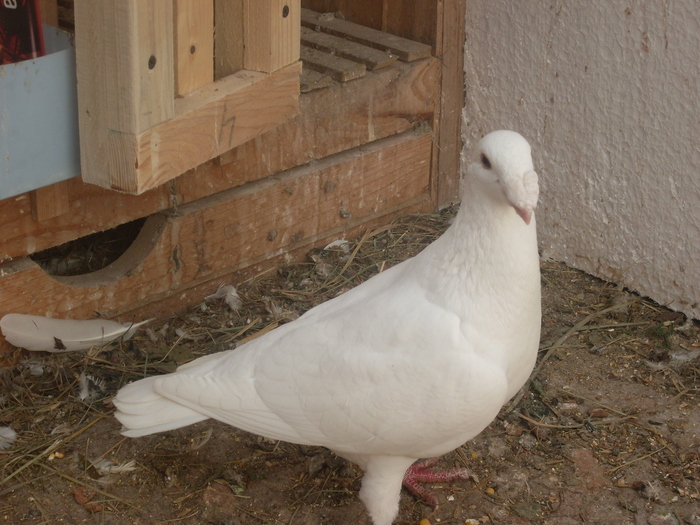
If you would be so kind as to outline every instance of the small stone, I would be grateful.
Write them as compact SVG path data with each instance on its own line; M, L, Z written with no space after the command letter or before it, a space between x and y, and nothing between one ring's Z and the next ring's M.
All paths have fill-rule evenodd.
M531 433L527 433L522 435L518 441L519 445L523 447L526 450L532 450L537 444L537 440Z
M593 407L588 410L588 415L593 418L603 418L609 416L610 413L609 410L601 407Z

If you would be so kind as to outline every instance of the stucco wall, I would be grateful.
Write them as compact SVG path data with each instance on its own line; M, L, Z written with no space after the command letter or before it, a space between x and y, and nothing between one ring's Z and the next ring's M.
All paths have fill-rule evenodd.
M500 128L516 129L530 140L541 181L541 196L537 216L542 254L620 284L698 319L700 315L700 4L697 0L619 0L584 2L577 0L467 0L465 64L466 80L466 103L463 128L467 147L488 131Z

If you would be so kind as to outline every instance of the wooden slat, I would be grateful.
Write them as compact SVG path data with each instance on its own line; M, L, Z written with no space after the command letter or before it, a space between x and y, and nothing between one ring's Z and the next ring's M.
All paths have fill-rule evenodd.
M408 132L283 173L276 177L252 183L179 207L176 214L163 214L168 222L155 242L146 242L162 228L156 221L127 254L135 262L141 261L136 270L121 276L110 267L85 277L49 277L27 258L0 266L0 316L10 312L77 318L92 318L96 312L111 318L130 310L172 297L178 297L189 288L274 257L289 250L305 249L330 237L416 204L429 205L428 189L430 172L431 135ZM152 246L150 253L132 253ZM270 230L276 230L277 236L267 236Z
M306 93L315 90L329 87L333 84L333 80L329 76L307 68L308 67L303 67L300 79L300 89L301 93Z
M36 221L44 221L68 213L70 207L69 200L70 196L69 189L69 184L66 180L31 191L31 200L32 218Z
M243 69L244 53L244 27L243 0L215 0L215 79L218 80Z
M302 25L338 36L396 54L401 60L412 61L429 57L431 53L431 46L386 33L341 19L328 17L307 9L302 9L301 19Z
M399 57L374 48L365 46L336 36L302 27L301 30L301 43L313 48L336 55L340 57L364 64L370 70L374 70L388 66L394 63Z
M175 94L183 95L212 82L214 78L214 0L175 0L175 57L176 71Z
M79 119L80 127L81 169L84 180L105 186L129 186L128 168L132 169L136 161L134 145L121 137L140 133L174 116L173 9L172 0L76 0L75 5ZM128 170L109 170L105 159Z
M328 75L336 81L343 82L359 78L365 75L366 71L365 65L360 63L349 60L303 45L301 48L301 58L305 66L309 68Z
M70 212L49 221L39 222L32 220L29 194L0 201L0 260L20 257L169 208L175 204L183 204L242 183L266 177L280 171L410 129L422 120L431 121L439 98L438 86L439 60L431 59L412 63L400 62L390 69L385 69L343 85L337 83L326 89L313 91L301 97L298 116L223 155L217 160L202 165L184 174L165 185L137 196L114 192L94 185L84 184L77 178L66 181L70 198Z
M294 62L299 59L300 25L300 0L244 0L244 14L245 20L244 37L245 41L244 50L244 67L251 70L265 72L273 72Z

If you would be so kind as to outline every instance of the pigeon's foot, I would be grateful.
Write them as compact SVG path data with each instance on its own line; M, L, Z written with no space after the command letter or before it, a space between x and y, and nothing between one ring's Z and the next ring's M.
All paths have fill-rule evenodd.
M423 500L434 507L438 505L438 497L436 493L421 485L420 483L425 483L448 482L457 479L467 479L472 477L472 472L465 468L455 468L437 471L430 468L438 463L438 458L431 458L416 463L409 467L404 476L402 485L410 492L418 498Z

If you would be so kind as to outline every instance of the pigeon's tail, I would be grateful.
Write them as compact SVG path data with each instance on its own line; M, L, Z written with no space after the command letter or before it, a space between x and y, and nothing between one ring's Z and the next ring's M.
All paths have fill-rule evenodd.
M120 389L113 401L117 408L115 416L123 425L122 434L128 437L137 437L174 429L189 425L204 420L208 417L168 399L155 392L153 386L158 377L150 377L130 384Z

